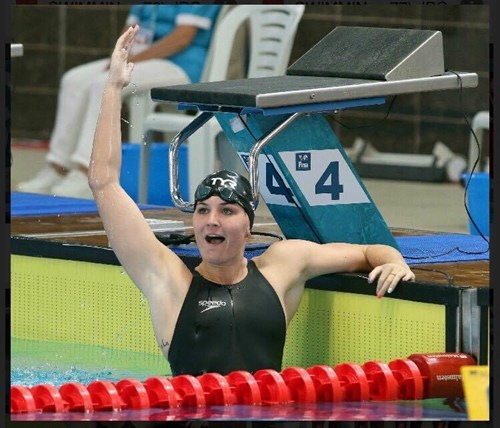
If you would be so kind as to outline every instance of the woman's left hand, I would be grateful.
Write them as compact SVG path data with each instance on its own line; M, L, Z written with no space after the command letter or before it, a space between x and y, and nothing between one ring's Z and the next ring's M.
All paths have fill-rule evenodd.
M376 267L371 271L368 277L368 282L373 283L378 277L376 292L377 298L382 298L386 292L390 294L393 291L400 281L414 281L415 275L406 264L392 263L387 263Z

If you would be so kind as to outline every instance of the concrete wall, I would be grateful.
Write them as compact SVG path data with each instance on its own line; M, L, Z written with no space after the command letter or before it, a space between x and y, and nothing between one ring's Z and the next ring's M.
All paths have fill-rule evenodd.
M489 7L480 5L454 6L404 6L387 5L365 6L308 6L299 27L290 61L294 61L337 25L441 30L444 38L445 69L476 72L479 76L479 88L464 90L461 99L459 91L442 91L398 96L393 105L389 117L384 121L392 97L388 97L385 105L361 109L347 110L329 120L343 144L348 147L358 135L373 143L378 150L405 153L430 153L436 141L442 141L455 152L468 156L469 132L462 114L462 109L467 113L470 121L476 111L488 110L490 77L489 52ZM24 44L24 56L11 60L12 106L12 123L11 134L13 138L48 139L53 126L60 78L64 71L78 64L108 55L123 24L129 6L13 6L11 12L12 42Z

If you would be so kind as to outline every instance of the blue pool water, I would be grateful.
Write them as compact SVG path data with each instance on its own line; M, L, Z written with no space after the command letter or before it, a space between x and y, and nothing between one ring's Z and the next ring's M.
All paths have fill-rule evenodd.
M57 387L67 382L80 382L86 385L95 380L103 380L118 381L125 378L134 378L142 381L151 376L163 375L170 376L170 369L163 356L116 350L98 346L62 343L39 341L11 338L11 385L21 385L29 387L41 384L51 384Z

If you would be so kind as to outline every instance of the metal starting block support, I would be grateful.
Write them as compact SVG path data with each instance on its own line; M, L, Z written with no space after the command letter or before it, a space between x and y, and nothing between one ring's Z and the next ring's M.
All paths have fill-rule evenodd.
M152 99L158 102L177 102L180 108L195 108L204 112L174 138L170 146L170 191L175 205L183 211L192 211L193 205L181 199L179 191L177 154L180 144L214 116L249 172L255 206L260 193L286 238L299 238L319 242L347 242L363 244L382 243L398 248L395 240L331 127L322 115L326 112L335 112L343 109L385 103L385 96L416 92L473 87L477 86L477 73L444 73L441 32L437 31L350 27L337 27L288 69L286 76L183 85L152 89Z

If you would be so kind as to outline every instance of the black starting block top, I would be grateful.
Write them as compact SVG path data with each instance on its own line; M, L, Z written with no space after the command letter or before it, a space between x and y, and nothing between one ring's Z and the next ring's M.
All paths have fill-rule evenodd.
M363 27L345 27L339 26L321 40L293 64L289 68L285 76L254 78L171 86L152 89L151 96L154 101L183 103L196 106L202 110L219 110L240 108L252 108L263 109L284 107L379 97L408 93L475 87L478 83L477 73L459 72L444 72L442 40L441 32L429 30L394 29Z
M459 72L460 78L451 72L440 76L387 82L374 80L328 77L304 76L281 76L181 85L151 89L151 96L154 101L161 102L174 102L205 106L216 106L220 109L226 108L240 108L249 107L262 109L289 106L332 102L337 101L386 96L407 93L452 89L464 88L477 86L478 80L477 74Z

